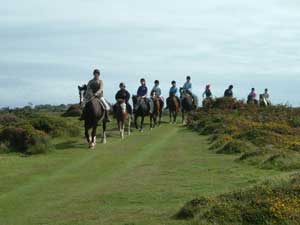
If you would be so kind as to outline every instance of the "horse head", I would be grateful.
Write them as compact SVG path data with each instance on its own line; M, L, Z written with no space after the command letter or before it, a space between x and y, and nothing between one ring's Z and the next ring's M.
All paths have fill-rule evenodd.
M83 86L78 86L79 95L80 101L80 105L82 105L83 99L86 93L87 89L87 85L81 85Z

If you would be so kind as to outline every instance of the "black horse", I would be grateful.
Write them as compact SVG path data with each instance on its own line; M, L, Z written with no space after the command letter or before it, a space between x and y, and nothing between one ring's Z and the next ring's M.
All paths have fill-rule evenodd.
M138 96L133 96L132 98L133 102L134 112L134 122L136 129L139 129L137 121L139 117L141 117L141 121L140 130L142 133L144 129L144 121L146 116L150 116L150 110L149 105L144 98L139 99ZM136 106L139 105L138 107Z
M181 99L181 103L182 119L182 123L186 122L185 121L185 114L192 111L197 109L197 107L194 103L193 97L182 88L180 89Z
M84 119L85 135L86 139L89 144L89 148L94 149L96 145L96 135L98 123L100 121L102 121L102 126L103 130L102 137L102 143L106 144L106 133L107 121L103 118L105 118L105 110L101 103L99 99L95 97L92 97L91 99L87 101L83 110L84 110L83 119ZM87 86L85 85L83 86L78 86L79 93L80 99L80 105L84 104L83 103L83 97L87 90ZM90 137L89 130L92 129L92 132Z

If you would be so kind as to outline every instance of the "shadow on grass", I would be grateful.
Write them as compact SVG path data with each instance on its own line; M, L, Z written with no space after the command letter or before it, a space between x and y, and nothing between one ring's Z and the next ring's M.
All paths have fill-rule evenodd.
M67 141L59 143L55 145L55 149L60 150L66 150L70 149L81 148L81 149L86 148L86 145L82 143L78 143L78 141L77 141L71 140L73 141Z

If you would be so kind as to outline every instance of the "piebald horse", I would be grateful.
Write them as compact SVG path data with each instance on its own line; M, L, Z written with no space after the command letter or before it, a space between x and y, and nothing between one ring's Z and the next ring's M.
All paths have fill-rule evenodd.
M116 118L118 126L119 132L120 130L120 134L122 141L125 137L125 127L127 121L128 129L128 136L132 135L131 134L131 116L128 112L126 103L124 102L126 101L119 99L114 108L114 114Z
M84 118L85 136L87 141L90 149L94 149L96 145L96 135L98 123L100 120L102 123L102 143L106 145L106 133L107 121L103 118L105 118L105 110L101 103L99 99L95 97L90 98L85 104L84 109ZM83 98L87 90L87 86L85 85L83 86L78 86L79 93L80 99L80 104L82 107L83 103ZM94 93L96 92L98 87L95 87L93 91ZM89 133L90 129L92 129L91 136Z

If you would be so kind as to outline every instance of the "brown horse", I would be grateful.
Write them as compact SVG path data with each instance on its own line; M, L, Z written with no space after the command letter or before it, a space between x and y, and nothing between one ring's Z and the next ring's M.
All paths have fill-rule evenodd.
M96 145L96 135L98 123L100 121L102 121L102 126L103 130L102 135L102 143L105 144L106 142L106 129L107 121L104 119L105 115L105 110L101 103L99 99L95 97L93 97L85 104L84 113L83 115L85 131L85 136L88 143L90 149L94 149ZM78 87L79 91L80 99L80 104L82 104L82 100L81 96L83 96L83 92L86 92L86 86L82 86L84 87ZM91 136L89 133L90 128L91 130L92 128Z
M171 125L172 123L175 124L177 120L177 116L180 110L180 100L176 97L177 96L173 94L173 95L170 96L168 100L169 104L169 111L170 121Z
M128 136L130 136L131 132L131 115L128 113L127 106L124 100L120 98L114 107L114 114L117 120L118 128L120 132L121 139L124 139L125 133L125 127L127 121L128 127Z
M154 103L153 111L150 115L150 128L156 128L154 127L161 124L161 122L162 115L164 104L164 103L160 97L155 96L151 99L153 99L153 105Z

